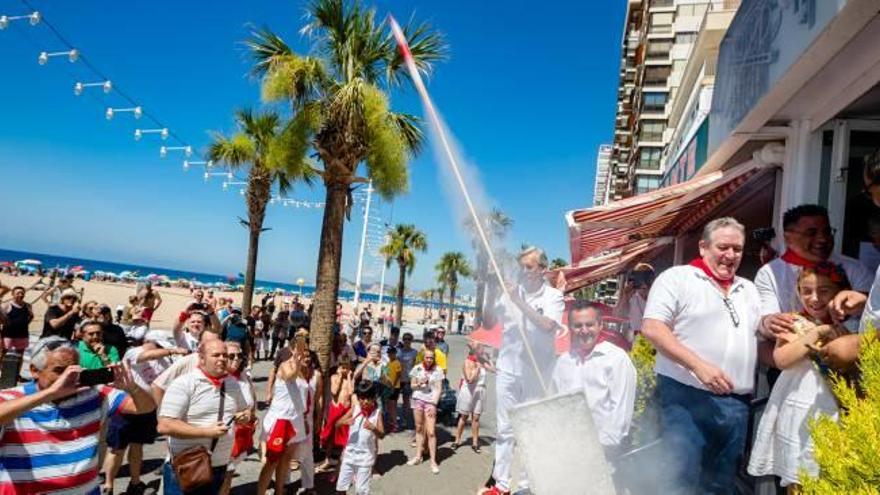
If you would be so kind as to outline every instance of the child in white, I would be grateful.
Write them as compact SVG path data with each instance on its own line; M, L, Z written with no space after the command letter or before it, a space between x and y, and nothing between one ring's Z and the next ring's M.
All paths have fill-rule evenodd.
M758 429L747 472L754 476L775 475L780 477L782 486L796 489L799 471L803 469L811 476L818 477L819 469L815 459L808 420L823 414L837 419L838 405L819 366L810 359L811 350L847 332L844 328L832 326L827 306L837 293L849 286L843 270L829 263L821 263L815 268L804 268L798 279L797 291L804 311L800 316L818 325L795 333L778 335L773 355L775 363L783 371L773 389Z
M370 481L372 469L377 457L377 440L384 436L384 427L380 409L377 404L377 391L376 383L364 380L358 384L352 409L336 424L350 425L348 440L342 456L336 491L345 494L353 483L357 495L365 495L370 493Z
M262 422L261 441L263 445L263 451L266 452L270 441L281 441L271 437L276 428L276 423L280 421L288 421L292 426L292 434L289 439L285 437L280 440L286 440L284 452L279 458L272 458L268 455L265 456L264 463L258 478L257 495L264 495L274 474L275 479L275 493L283 493L290 476L290 461L296 453L296 446L306 439L305 413L306 409L297 382L302 373L298 355L294 353L292 357L282 363L277 372L273 392L272 402Z

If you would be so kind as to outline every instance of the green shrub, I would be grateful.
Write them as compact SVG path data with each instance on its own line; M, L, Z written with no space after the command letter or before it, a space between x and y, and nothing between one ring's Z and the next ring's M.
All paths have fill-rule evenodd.
M656 379L654 369L656 350L648 340L640 335L635 340L630 355L637 372L637 385L631 435L633 446L637 447L653 440L659 432L659 418L655 399Z
M812 478L802 471L800 478L804 494L826 495L849 494L880 494L880 341L872 325L862 338L859 367L861 374L860 393L843 379L839 377L832 378L832 389L842 406L839 421L823 416L810 423L816 459L820 469L819 478Z

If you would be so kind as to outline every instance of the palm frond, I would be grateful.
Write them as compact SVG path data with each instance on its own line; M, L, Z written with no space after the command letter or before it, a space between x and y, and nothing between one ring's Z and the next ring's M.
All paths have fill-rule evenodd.
M283 100L289 100L294 103L294 107L301 107L308 103L319 99L321 94L333 83L320 59L312 57L301 57L294 54L290 54L279 59L265 75L261 88L261 96L264 101L269 102Z
M406 135L401 130L398 119L389 111L387 98L384 93L374 86L365 83L362 90L363 119L366 130L366 138L368 149L365 161L374 185L379 193L386 199L392 199L394 195L407 190L409 178L407 165L410 157Z
M449 47L443 35L426 22L416 24L412 17L402 28L415 64L420 73L428 77L432 74L434 65L447 59ZM400 86L404 80L410 81L410 75L406 69L404 59L390 33L387 39L393 48L386 52L386 77L390 86Z
M256 149L253 142L243 133L240 132L228 137L219 132L212 132L212 142L208 145L207 159L218 163L222 163L232 168L240 168L252 162L256 156Z
M390 117L398 129L406 144L411 155L416 155L421 152L424 142L424 134L422 130L422 121L417 116L409 114L391 112Z
M266 27L254 29L251 33L250 37L243 42L244 46L249 50L254 61L254 65L251 69L251 74L256 77L261 77L268 73L272 68L282 60L294 53L289 45L279 36Z

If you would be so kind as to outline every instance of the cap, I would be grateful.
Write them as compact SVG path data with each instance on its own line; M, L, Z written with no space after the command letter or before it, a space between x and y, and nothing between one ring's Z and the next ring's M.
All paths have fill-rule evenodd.
M79 294L76 290L72 289L66 289L61 292L60 299L71 298L71 297L77 299L75 300L79 300Z
M143 338L144 342L150 341L154 342L161 347L166 348L172 348L176 345L171 341L168 333L163 331L157 330L150 330L145 334Z

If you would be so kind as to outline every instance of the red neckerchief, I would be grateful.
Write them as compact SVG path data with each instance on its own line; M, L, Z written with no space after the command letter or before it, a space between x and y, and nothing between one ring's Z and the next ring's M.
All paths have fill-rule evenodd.
M205 371L200 365L198 368L209 381L213 384L215 388L220 388L224 379L226 378L226 375L221 376L217 377L212 376Z
M235 371L228 373L235 378L235 379L240 381L241 371L242 370L237 370L239 371Z
M817 262L808 260L790 249L788 249L782 254L781 259L790 264L806 268L814 268L817 264Z
M469 360L473 362L479 362L476 356L472 354L470 354L467 356L467 360Z
M690 265L698 268L702 270L710 279L715 281L722 289L726 290L730 288L734 281L735 276L727 280L722 279L715 274L709 267L702 258L697 258L690 262Z
M429 367L426 363L425 365L425 361L423 359L422 365L424 370L429 372L433 371L436 366L436 361Z

